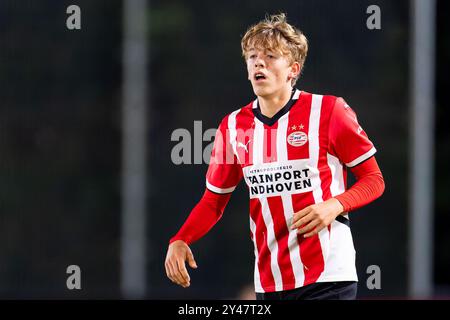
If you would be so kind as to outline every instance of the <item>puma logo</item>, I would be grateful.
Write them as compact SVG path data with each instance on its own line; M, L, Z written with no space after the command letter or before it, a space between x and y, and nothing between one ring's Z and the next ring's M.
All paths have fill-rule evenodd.
M247 143L247 144L244 145L242 142L238 142L237 147L241 147L244 148L247 153L248 153L248 144L249 144L251 140L250 139Z

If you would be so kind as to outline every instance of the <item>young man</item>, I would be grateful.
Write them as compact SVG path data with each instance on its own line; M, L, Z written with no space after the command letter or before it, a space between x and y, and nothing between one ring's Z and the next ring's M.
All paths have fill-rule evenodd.
M301 72L308 50L306 37L287 22L284 14L269 17L250 28L241 41L243 55L247 65L248 76L257 99L223 118L218 129L206 178L206 191L180 230L170 241L165 264L167 276L175 283L185 287L190 286L190 278L185 265L186 260L192 269L197 267L189 245L204 236L220 218L233 191L242 178L247 182L250 195L250 227L255 253L254 283L257 299L355 299L357 276L355 264L355 252L349 224L348 212L364 206L379 197L384 192L384 181L374 156L375 148L357 121L356 115L342 98L308 93L293 88ZM346 191L347 167L356 176L357 182Z

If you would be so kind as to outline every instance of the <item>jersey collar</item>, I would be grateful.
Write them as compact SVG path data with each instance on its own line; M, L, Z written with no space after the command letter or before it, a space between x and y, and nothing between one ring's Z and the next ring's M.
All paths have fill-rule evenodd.
M257 98L253 103L253 109L252 109L254 116L260 120L263 123L269 126L271 126L277 122L280 118L288 112L289 112L295 103L299 98L301 91L297 89L293 88L290 100L287 102L285 106L281 109L272 117L268 117L262 114Z

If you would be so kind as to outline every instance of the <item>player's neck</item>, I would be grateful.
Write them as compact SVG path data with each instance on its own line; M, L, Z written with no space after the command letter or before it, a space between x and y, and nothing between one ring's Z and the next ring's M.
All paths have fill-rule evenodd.
M285 90L278 93L274 93L273 95L263 96L258 96L258 101L260 108L262 114L267 117L271 118L287 104L291 97L292 92L292 88Z

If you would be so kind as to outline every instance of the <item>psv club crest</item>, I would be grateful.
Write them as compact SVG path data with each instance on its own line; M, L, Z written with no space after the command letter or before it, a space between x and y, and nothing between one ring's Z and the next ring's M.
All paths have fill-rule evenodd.
M308 140L307 134L301 131L295 131L288 135L287 140L287 142L291 145L295 147L299 147L305 145Z

